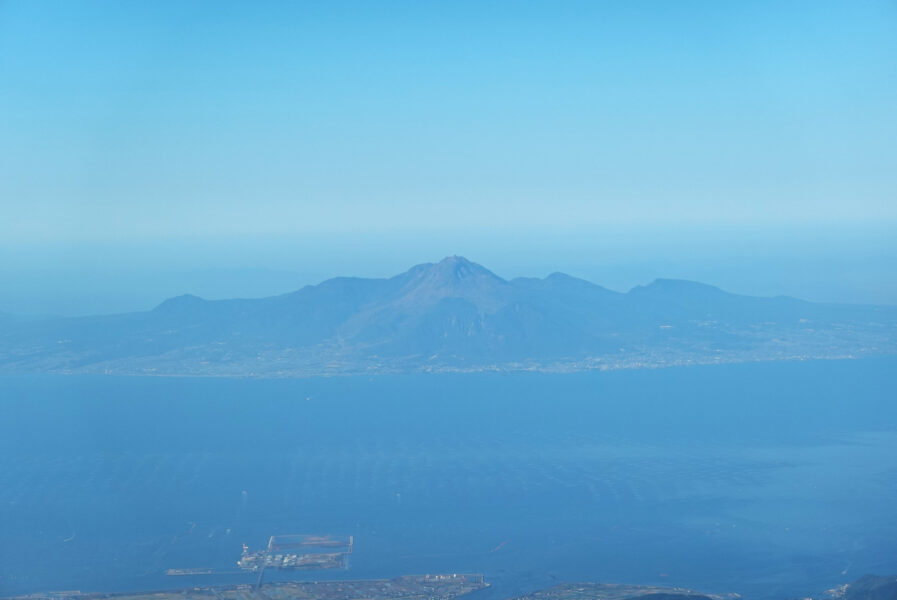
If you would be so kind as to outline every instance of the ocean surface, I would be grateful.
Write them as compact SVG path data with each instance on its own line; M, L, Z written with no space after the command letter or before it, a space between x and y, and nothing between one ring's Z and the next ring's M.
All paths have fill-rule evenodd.
M355 535L349 571L304 573L305 579L381 577L440 572L483 572L494 585L479 598L505 598L565 580L670 584L755 598L791 598L812 594L867 573L897 573L897 359L870 359L730 365L563 375L535 374L418 375L280 380L46 376L0 378L0 596L49 590L116 591L169 588L253 580L243 575L169 577L168 568L208 567L233 572L243 543L258 549L275 533L327 533Z

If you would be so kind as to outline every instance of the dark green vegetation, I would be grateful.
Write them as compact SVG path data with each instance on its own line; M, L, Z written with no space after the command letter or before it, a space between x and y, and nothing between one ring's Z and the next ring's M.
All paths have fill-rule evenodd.
M852 583L832 591L830 595L836 598L842 598L845 600L897 600L897 576L893 576L883 577L871 575L867 575Z
M581 583L568 583L558 585L523 596L514 600L723 600L724 596L712 595L707 595L681 588L666 588L651 586L643 586L615 584Z
M765 360L851 357L897 353L897 307L815 304L787 297L763 298L734 295L705 284L663 279L622 294L557 272L547 277L506 280L465 259L453 256L435 264L422 264L390 279L337 278L284 295L260 299L208 301L190 295L173 298L147 312L84 318L0 321L0 372L109 372L126 374L287 376L332 373L471 370L523 370L564 371Z
M724 596L703 594L682 588L664 588L645 586L587 583L568 583L558 585L523 596L515 600L719 600L741 598L736 593ZM897 576L882 577L871 575L867 575L854 582L826 592L816 597L832 600L897 600ZM803 600L813 600L811 597Z

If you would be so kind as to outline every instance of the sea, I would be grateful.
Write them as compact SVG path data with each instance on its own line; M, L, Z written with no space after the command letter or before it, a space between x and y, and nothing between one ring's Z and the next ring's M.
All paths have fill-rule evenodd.
M298 533L352 535L355 543L347 571L300 572L301 579L375 578L434 573L484 573L492 587L475 595L484 600L514 597L561 582L587 581L666 585L759 599L812 597L866 573L897 574L897 358L777 362L564 374L526 373L424 374L283 379L189 378L45 375L0 377L0 596L59 590L117 592L253 582L254 576L234 572L244 543L254 550L265 546L270 535ZM223 574L167 577L166 569L211 568Z

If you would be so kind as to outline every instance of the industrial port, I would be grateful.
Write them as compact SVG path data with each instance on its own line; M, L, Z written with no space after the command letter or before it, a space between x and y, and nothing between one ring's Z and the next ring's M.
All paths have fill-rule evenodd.
M317 570L348 569L350 556L353 550L354 536L343 536L311 534L284 534L270 536L267 544L264 548L253 551L245 542L242 546L242 553L236 563L237 570L218 570L210 568L169 568L165 574L171 576L226 575L245 573L256 575L255 586L259 587L263 582L265 571L269 569L289 571L312 571Z
M327 535L291 534L285 535L271 536L265 549L252 552L245 543L241 557L237 562L237 566L242 570L254 572L268 568L284 570L307 570L348 569L348 557L352 552L354 541L353 535L345 538Z

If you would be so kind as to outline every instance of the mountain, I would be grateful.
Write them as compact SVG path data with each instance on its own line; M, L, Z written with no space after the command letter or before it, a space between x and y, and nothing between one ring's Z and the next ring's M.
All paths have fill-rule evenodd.
M0 319L0 372L105 372L138 374L290 376L329 373L438 370L576 370L760 360L843 357L897 353L897 308L812 303L786 297L764 298L736 295L702 283L662 279L622 294L558 272L543 278L503 279L480 265L454 255L437 263L420 264L388 280L338 277L276 297L211 301L190 295L168 299L151 311L108 316L28 320Z

